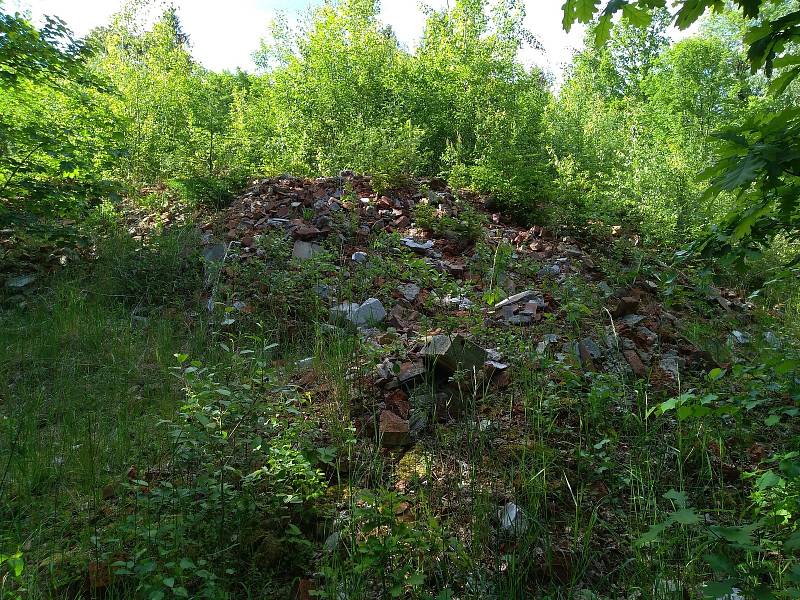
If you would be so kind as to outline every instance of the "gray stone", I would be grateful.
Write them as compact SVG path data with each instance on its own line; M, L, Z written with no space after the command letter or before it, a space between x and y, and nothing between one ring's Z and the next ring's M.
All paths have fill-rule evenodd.
M370 298L361 305L350 302L342 303L330 309L331 316L335 320L339 320L343 319L359 327L369 325L373 325L382 322L386 316L386 312L382 304L378 299Z
M351 258L353 262L360 263L366 263L368 259L368 255L364 252L355 252L352 256Z
M619 320L620 323L625 325L631 328L635 327L647 317L643 317L645 316L635 314L631 314L625 316Z
M433 249L434 242L430 240L423 242L419 242L411 238L403 238L402 241L405 247L417 253L423 254L427 254L429 250Z
M734 343L742 345L748 344L751 340L751 336L747 333L736 330L731 332L729 339Z
M454 336L444 335L438 335L430 338L422 351L424 357L438 367L442 367L451 372L459 370L472 371L480 371L487 359L487 352L483 349L459 334Z
M519 314L517 315L513 315L506 319L506 321L509 325L516 326L527 326L531 324L533 320L530 315L525 315Z
M605 295L603 296L610 296L613 294L613 290L611 288L605 281L601 281L597 286L600 291Z
M474 304L470 299L465 296L461 296L453 297L447 296L445 299L445 303L457 305L460 310L465 310L471 308Z
M766 343L772 348L780 348L782 344L780 339L774 332L770 331L763 332L763 338Z
M417 298L421 291L421 289L418 285L411 283L407 283L405 284L400 284L397 288L398 290L407 301L412 302Z
M494 309L499 310L507 306L523 302L537 297L541 298L538 292L531 290L527 290L509 297L495 304ZM544 308L544 301L541 299L540 307Z
M28 274L10 278L6 283L6 287L11 288L9 289L19 290L29 286L36 281L38 275L32 274Z
M330 309L330 313L334 320L342 319L353 322L354 316L360 306L359 304L350 302L344 302Z
M561 274L561 266L557 264L552 265L543 267L538 273L539 277L546 277L550 276L554 277Z
M205 247L202 251L202 255L205 261L211 263L219 262L223 261L227 253L228 247L226 243L220 243Z
M662 357L659 364L662 370L664 370L672 379L677 381L679 377L679 361L676 355L667 355Z
M602 351L592 338L586 337L581 342L581 343L588 353L592 360L599 360L602 356Z
M365 325L373 325L381 322L385 319L387 314L385 309L380 300L374 298L370 298L363 303L355 312L353 316L352 322L358 326Z
M334 289L329 285L325 284L321 284L314 287L314 292L321 298L325 300L332 298L333 292L334 294Z
M558 342L559 336L555 334L545 334L543 337L543 341L537 345L537 353L544 354L549 346Z
M307 260L311 258L322 251L323 249L321 245L305 241L297 240L294 245L292 254L294 258L301 260Z
M517 537L524 535L528 529L528 520L523 510L514 503L507 503L497 511L497 515L501 532L505 534Z

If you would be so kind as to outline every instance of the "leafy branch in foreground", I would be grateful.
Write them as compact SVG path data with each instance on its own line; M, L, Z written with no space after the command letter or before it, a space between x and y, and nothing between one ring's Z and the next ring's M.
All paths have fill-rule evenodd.
M739 128L727 130L719 135L722 143L718 162L704 174L712 179L708 194L715 195L725 192L735 192L739 202L736 207L710 235L693 246L693 250L700 249L706 254L727 256L742 265L745 260L758 257L762 248L769 247L777 236L796 242L800 223L800 113L792 107L749 119ZM784 93L800 74L800 54L795 43L800 39L800 10L791 10L788 1L782 5L789 12L779 17L764 16L767 0L736 0L735 4L745 18L756 20L743 38L752 72L762 70L769 78L777 73L768 90L777 97ZM564 5L564 28L568 31L575 22L588 23L597 15L599 20L595 30L597 43L604 43L609 39L613 17L620 12L628 22L641 27L649 25L655 10L667 7L667 0L610 0L601 11L599 0L567 0ZM725 9L725 3L718 0L678 0L674 4L677 8L674 18L675 25L684 30L694 23L709 9L718 12Z

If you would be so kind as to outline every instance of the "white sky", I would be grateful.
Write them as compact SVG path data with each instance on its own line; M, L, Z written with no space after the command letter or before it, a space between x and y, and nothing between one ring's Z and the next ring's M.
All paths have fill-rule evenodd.
M194 56L206 67L215 70L253 69L252 55L268 32L268 26L277 11L283 11L289 16L301 14L311 4L320 4L319 0L212 0L172 0L177 8L185 31L189 34ZM544 52L531 49L523 51L521 58L525 64L535 64L559 77L564 66L570 62L573 51L581 45L584 27L576 25L568 35L564 32L561 25L563 0L526 0L527 10L526 25L544 46ZM78 36L83 36L96 26L106 24L122 4L122 0L8 0L6 6L12 10L29 10L35 20L46 14L61 17ZM421 35L424 22L424 15L417 0L382 0L382 20L393 27L399 39L409 47L413 47ZM448 5L448 0L426 0L425 4L437 9Z

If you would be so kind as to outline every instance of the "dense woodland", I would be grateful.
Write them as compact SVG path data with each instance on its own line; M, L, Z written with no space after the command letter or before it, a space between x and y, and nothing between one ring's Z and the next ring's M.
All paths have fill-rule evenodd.
M560 79L520 62L520 50L540 45L522 23L537 2L456 0L445 10L429 10L418 44L409 50L381 20L378 0L329 0L298 22L281 18L265 29L254 72L212 72L196 61L178 10L155 1L131 0L110 22L78 40L56 15L39 24L0 2L0 598L262 598L569 599L799 598L800 590L800 4L795 0L565 0L563 28L587 24L584 43ZM697 32L674 42L670 32L691 27Z

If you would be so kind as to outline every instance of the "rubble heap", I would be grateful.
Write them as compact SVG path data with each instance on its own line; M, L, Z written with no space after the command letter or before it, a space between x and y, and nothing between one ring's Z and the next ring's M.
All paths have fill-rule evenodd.
M477 250L475 241L448 229L436 232L422 228L414 219L420 206L426 206L429 214L457 221L465 210L483 210L482 199L467 191L454 192L440 179L423 179L408 187L383 194L374 193L370 178L345 171L338 177L307 179L286 176L257 181L225 211L222 228L223 241L215 241L212 224L207 227L205 256L220 260L235 245L238 260L257 260L263 253L257 241L267 232L278 232L293 241L293 257L300 262L311 259L326 247L342 249L344 269L370 261L369 239L378 232L398 233L398 251L411 253L471 289L471 294L441 297L418 281L398 282L391 298L338 299L326 291L320 294L330 303L330 324L354 326L380 346L385 340L402 340L407 354L387 356L378 366L372 382L382 398L373 422L386 446L404 446L424 427L431 414L438 419L459 418L465 398L473 398L489 385L508 385L510 360L481 345L468 325L449 332L420 330L421 317L436 311L454 316L481 313L486 332L496 328L511 328L530 338L531 354L573 364L586 371L609 371L667 386L675 385L686 370L705 370L713 360L681 335L681 317L665 309L659 299L659 285L648 279L625 289L614 290L593 258L571 237L558 237L542 226L525 229L504 222L498 214L485 215L484 243L495 250L501 243L512 249L512 267L493 282L473 266ZM595 335L570 342L569 306L563 306L557 290L572 277L579 277L595 291L605 308L596 317ZM708 299L724 311L748 308L731 294L713 290ZM508 296L487 304L485 292L499 288ZM514 262L540 265L535 272L513 269Z

